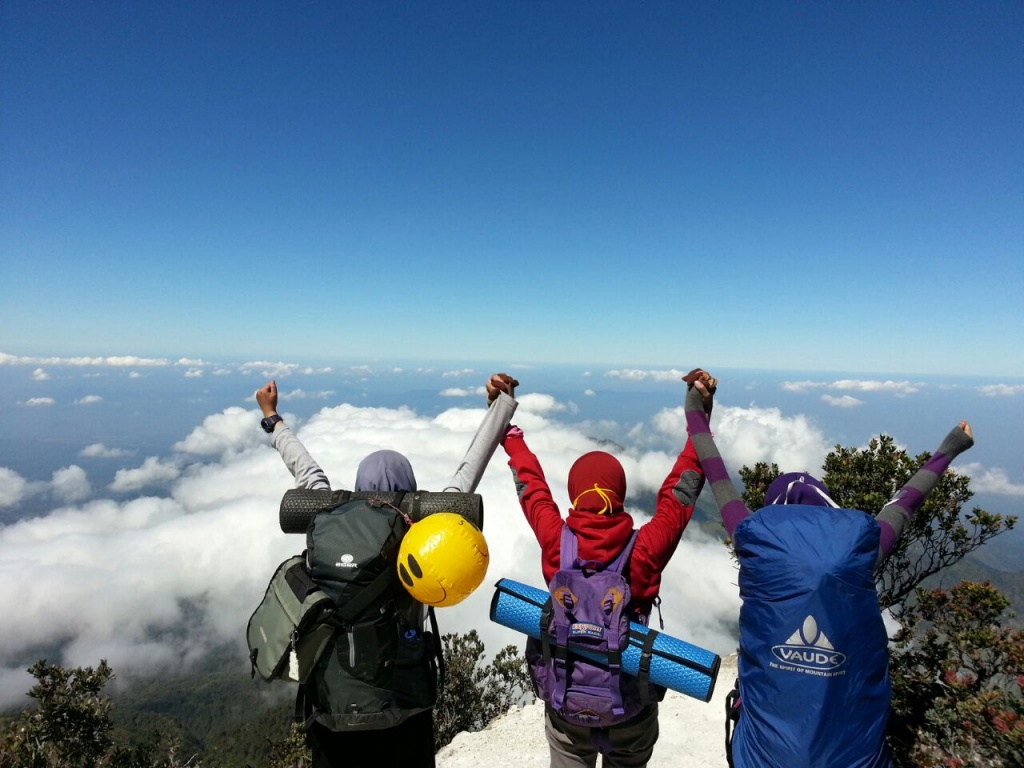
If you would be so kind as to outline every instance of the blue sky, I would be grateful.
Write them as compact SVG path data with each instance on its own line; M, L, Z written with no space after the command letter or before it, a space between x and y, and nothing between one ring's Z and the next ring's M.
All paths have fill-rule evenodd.
M1024 377L1024 268L1024 6L1019 2L628 3L446 2L421 3L7 2L0 6L0 243L6 288L0 311L0 352L31 356L124 355L246 360L377 358L725 366L892 373L975 373L997 377Z

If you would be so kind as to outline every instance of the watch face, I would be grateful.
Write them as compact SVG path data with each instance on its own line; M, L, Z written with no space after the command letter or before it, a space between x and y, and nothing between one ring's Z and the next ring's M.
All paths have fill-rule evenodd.
M260 421L261 427L268 433L273 432L275 424L283 420L281 416L277 415L272 415L274 416L267 417Z

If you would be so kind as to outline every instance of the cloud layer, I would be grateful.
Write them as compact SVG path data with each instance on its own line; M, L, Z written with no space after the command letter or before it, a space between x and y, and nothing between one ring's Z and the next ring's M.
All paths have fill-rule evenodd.
M108 485L94 482L77 463L59 468L48 481L28 481L11 469L0 467L0 506L8 516L29 498L53 502L45 515L0 527L0 611L7 619L0 640L0 705L21 703L30 681L24 669L41 654L66 664L94 664L108 658L124 681L139 673L186 668L214 648L231 647L244 659L244 627L278 562L304 548L302 537L279 532L277 508L292 479L258 426L255 408L234 406L209 415L180 438L165 455L140 455L101 443L89 444L78 453L83 458L127 461ZM388 446L409 455L423 489L444 486L484 413L479 407L454 407L430 417L408 407L362 407L345 403L321 409L304 422L284 413L337 488L352 486L357 462L369 451ZM644 513L629 502L659 487L686 435L683 408L668 408L633 426L609 421L564 422L579 411L573 402L535 391L523 394L516 418L542 462L558 505L567 510L565 477L578 455L599 448L616 452L625 467L629 483L628 507L640 524ZM662 593L667 632L721 653L730 652L738 605L734 566L724 546L691 528L666 571ZM492 562L483 587L464 604L440 612L443 631L480 631L490 652L523 638L486 620L493 582L504 576L542 587L538 547L522 516L501 448L481 483ZM833 443L811 417L766 407L732 407L720 402L714 413L715 436L730 469L766 460L788 470L817 471ZM861 401L841 392L885 391L905 396L914 387L904 382L836 383L789 382L788 390L828 397L836 407L853 407ZM972 475L975 491L1024 497L1024 488L1001 470L970 463L960 469ZM248 363L250 372L302 375L313 370L283 363ZM328 399L332 391L282 387L282 402ZM619 371L608 374L619 379L679 378L682 372ZM480 398L480 386L448 387L443 396ZM472 375L468 368L435 374L450 380ZM347 377L373 376L374 370L345 369ZM202 361L184 360L165 364L207 368ZM24 365L58 364L34 357Z
M257 426L257 412L234 407L210 416L176 444L173 456L145 458L139 466L118 470L107 497L88 500L92 490L85 471L74 465L56 472L50 490L62 500L47 515L0 527L0 612L7 619L0 640L0 705L20 703L29 683L24 668L45 648L53 659L75 666L108 659L124 681L138 673L185 668L213 648L231 646L244 658L244 628L278 562L303 548L301 537L281 533L276 520L281 496L292 484L290 475ZM482 408L452 408L431 419L408 408L363 408L344 404L323 409L297 428L301 437L337 487L352 487L356 465L363 455L380 447L392 447L410 456L422 488L441 487L449 478L482 417ZM486 533L493 558L483 587L463 604L440 612L443 631L480 630L490 652L523 638L487 620L492 583L504 576L540 586L539 547L522 516L500 447L479 489L486 501ZM663 607L668 632L726 653L738 604L731 562L723 545L688 533L666 575ZM549 415L569 407L537 395L523 404L516 418L543 462L559 505L568 508L564 479L570 465L582 453L600 445L580 429L549 420ZM621 455L633 493L654 492L671 466L674 454L637 451ZM0 505L14 506L28 492L27 483L14 472L0 468ZM95 445L88 453L109 456L109 449Z

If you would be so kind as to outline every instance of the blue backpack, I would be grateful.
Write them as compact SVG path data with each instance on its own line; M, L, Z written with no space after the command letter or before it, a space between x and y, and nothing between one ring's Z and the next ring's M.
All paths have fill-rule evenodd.
M624 575L637 535L634 531L625 547L613 561L608 564L579 560L577 539L568 526L563 525L560 546L560 568L549 584L549 597L541 613L541 637L527 640L526 651L536 694L568 722L585 727L604 728L624 722L634 717L651 702L663 698L664 689L649 682L647 675L632 676L621 672L621 656L629 641L629 623L631 619L646 625L647 616L633 613L630 587ZM574 648L609 659L607 664L599 664L572 654Z
M762 508L739 524L733 537L739 564L740 614L739 697L742 705L732 738L730 766L750 768L882 768L893 764L884 738L891 698L886 634L879 607L873 575L879 541L879 527L875 519L862 511L802 505L775 505Z

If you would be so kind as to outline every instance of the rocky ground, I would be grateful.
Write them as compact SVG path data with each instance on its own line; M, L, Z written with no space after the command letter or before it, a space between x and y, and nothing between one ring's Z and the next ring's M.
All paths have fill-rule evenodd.
M683 766L690 768L722 768L726 765L724 747L724 701L736 678L736 656L724 657L711 703L705 703L670 690L660 708L660 737L648 768L663 768ZM512 711L495 721L481 733L461 733L437 755L437 768L543 768L549 764L548 750L543 731L543 704L536 703Z

